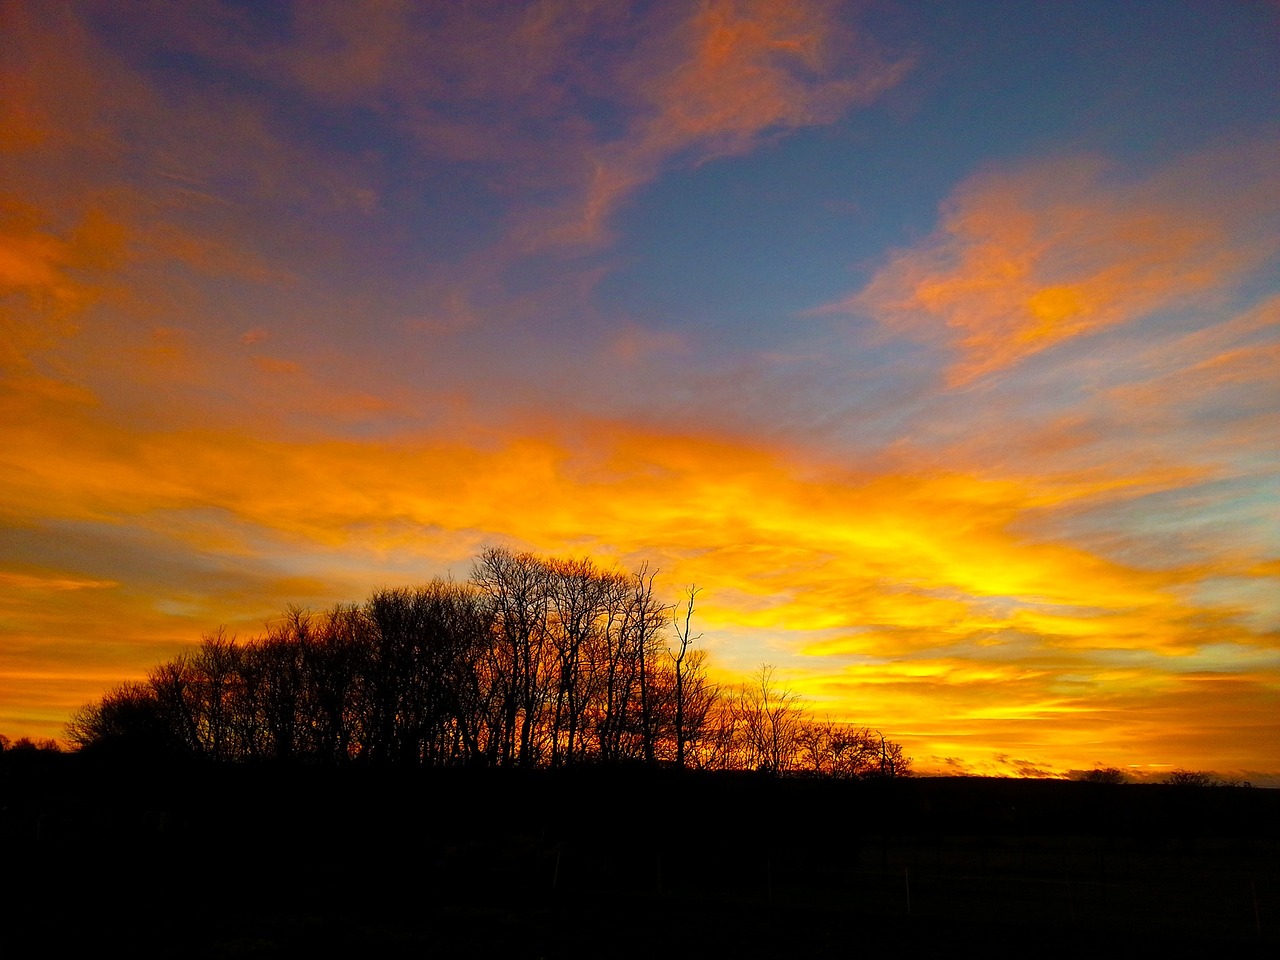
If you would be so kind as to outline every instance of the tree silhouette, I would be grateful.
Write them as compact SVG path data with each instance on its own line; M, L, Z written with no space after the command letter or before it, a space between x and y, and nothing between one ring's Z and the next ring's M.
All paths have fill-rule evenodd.
M805 714L798 694L786 686L779 686L774 678L775 666L763 663L756 673L739 690L734 709L741 725L742 734L743 762L748 767L775 774L783 773L791 769L795 761Z
M481 554L466 582L436 579L418 587L377 590L362 604L344 604L317 615L292 606L268 623L264 635L240 640L219 629L205 635L197 647L155 667L144 681L122 684L74 713L66 736L81 749L199 758L210 761L257 760L414 765L569 766L586 760L612 764L630 761L707 769L747 768L782 774L800 768L824 775L849 777L908 772L900 747L860 727L808 720L799 695L776 680L769 664L729 697L707 678L707 653L693 646L692 620L700 588L690 584L679 608L660 600L647 565L632 573L603 569L589 559L549 559L492 547Z
M495 643L491 652L492 678L498 684L501 709L500 750L503 763L530 766L538 759L542 745L538 733L547 696L543 656L547 644L548 572L545 562L530 553L515 553L502 548L489 548L484 551L473 569L472 581L488 599L493 609Z
M184 745L175 735L176 731L165 715L162 705L149 685L127 681L109 691L97 702L83 706L72 715L65 731L68 740L77 747L102 752L148 756L166 755L182 752Z
M683 612L683 623L678 610L673 616L677 640L676 651L671 655L674 667L675 685L675 719L676 765L682 769L685 765L685 746L686 742L684 665L692 643L701 637L691 636L691 621L699 588L692 584L685 590L687 599Z

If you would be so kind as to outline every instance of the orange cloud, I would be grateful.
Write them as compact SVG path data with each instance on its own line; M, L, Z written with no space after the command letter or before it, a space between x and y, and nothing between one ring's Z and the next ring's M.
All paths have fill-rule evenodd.
M111 268L118 262L124 249L125 229L98 209L89 209L73 230L60 233L49 228L35 209L17 200L0 196L0 290L24 292L30 300L48 307L51 313L61 314L82 308L89 298L78 272Z
M1186 418L1190 411L1227 396L1234 413L1231 423L1217 424L1222 433L1235 433L1249 424L1251 414L1271 421L1280 407L1280 384L1274 374L1280 363L1280 296L1274 296L1237 316L1145 348L1136 356L1134 366L1137 374L1132 381L1111 388L1106 396L1116 409L1139 411L1149 420ZM1237 437L1225 437L1235 446L1240 447Z
M1029 665L939 657L921 661L858 664L841 673L815 674L804 687L819 702L858 705L855 719L872 720L905 744L919 772L1008 776L1040 775L1065 776L1068 770L1110 766L1131 769L1135 777L1157 775L1179 766L1257 777L1259 770L1271 785L1278 769L1276 705L1280 702L1280 669L1254 666L1247 673L1229 669L1173 671L1152 662L1129 668L1109 668L1087 660L1052 662L1028 653Z
M624 363L635 363L656 355L686 353L688 348L685 338L676 333L653 330L637 326L628 326L616 335L609 347L611 357Z
M18 4L6 4L0 11L0 31L12 45L0 63L0 88L4 89L5 95L0 101L0 152L15 152L41 146L50 138L49 119L44 114L39 94L40 81L32 58L19 54L23 47L12 38L19 38L30 28L28 23L29 11Z
M694 7L689 14L641 44L635 56L617 69L619 99L632 110L625 132L615 140L585 143L581 177L568 203L536 212L516 230L523 245L600 242L608 216L637 188L652 180L667 162L697 162L745 152L766 137L802 127L833 122L853 106L869 102L899 81L909 67L908 61L890 62L838 16L838 8L822 2L778 2L774 0L709 0Z
M95 99L103 73L113 69L105 60L96 62L82 55L90 43L69 3L6 3L0 10L0 34L5 37L4 57L0 61L0 86L6 93L0 100L0 152L22 153L30 150L53 147L64 150L102 147L110 138L97 138L97 143L74 144L73 128L102 134L105 125L95 115ZM120 102L130 99L135 92L131 83L121 81L113 91Z
M301 365L295 361L287 360L263 355L253 358L253 363L262 374L273 375L293 376L302 373L303 369Z
M679 60L650 78L638 80L657 110L642 123L647 149L673 152L700 143L709 154L738 153L753 144L759 135L767 131L831 122L856 103L872 99L901 78L905 66L888 64L875 56L849 27L839 22L835 8L819 3L784 3L777 0L723 0L701 4L680 28Z
M670 163L694 163L746 151L766 137L837 119L853 106L871 101L902 78L910 63L890 60L850 24L840 6L819 0L709 0L695 5L661 4L633 9L624 4L557 1L535 5L467 4L429 12L404 3L307 4L293 10L286 35L263 36L251 18L227 7L204 19L163 8L149 9L138 29L154 42L314 101L323 110L362 105L385 119L387 135L410 137L427 163L459 159L485 166L484 181L502 195L537 197L512 214L500 255L517 257L549 246L599 243L611 213ZM99 44L68 6L52 21L22 15L15 43L38 83L12 86L29 94L20 110L23 143L57 139L82 154L91 146L127 183L130 155L117 149L122 129L154 166L200 205L218 201L228 181L262 202L303 201L324 209L375 211L380 207L377 163L323 156L283 138L280 127L251 102L203 88L198 99L156 93L144 71ZM249 252L218 237L161 223L142 234L154 246L203 269L264 272L267 268Z
M78 568L14 568L0 579L0 610L7 610L0 686L22 685L15 677L67 675L46 703L29 691L13 702L24 717L48 717L110 672L132 676L221 621L248 631L291 601L318 605L359 598L375 585L412 582L446 568L463 577L478 547L495 540L554 554L586 554L630 567L648 559L671 589L692 582L705 588L698 616L725 682L763 660L778 662L820 711L881 723L890 735L971 764L991 763L992 744L1024 761L1080 765L1150 759L1170 742L1134 726L1131 739L1106 742L1119 691L1140 703L1181 688L1178 670L1231 669L1232 659L1265 657L1273 642L1227 601L1214 603L1197 588L1221 569L1131 566L1035 530L1027 519L1096 496L1096 486L986 478L959 472L856 472L740 441L638 430L618 424L580 423L556 430L463 437L415 434L392 440L293 440L229 429L151 429L120 423L76 395L10 390L0 395L0 522L11 528L58 528L62 536L143 537L157 565L149 573L120 567L110 547L83 546ZM163 568L193 563L205 565L168 583ZM44 583L102 584L104 589L45 589ZM1196 755L1161 752L1186 766ZM111 602L79 602L92 594Z
M0 571L0 586L34 590L59 591L108 588L118 585L113 581L96 580L55 574L43 574L8 571Z
M1196 571L1134 569L1064 544L1014 533L1015 520L1071 493L960 475L864 476L792 468L768 450L713 440L580 425L573 442L529 436L500 440L491 446L429 438L384 442L289 442L206 429L140 433L105 424L91 409L60 404L52 411L12 397L0 456L5 515L64 521L121 521L169 530L171 514L216 509L213 520L185 528L193 548L231 528L323 549L405 550L423 530L474 541L476 532L492 531L547 552L579 551L656 560L676 581L716 583L703 608L710 621L761 630L859 630L843 649L881 649L905 642L942 644L1010 628L1076 647L1190 650L1204 640L1180 588Z
M1249 162L1227 154L1189 159L1140 184L1114 183L1101 163L1091 158L1062 160L976 176L960 188L944 206L940 228L917 248L896 253L862 290L837 308L870 315L888 328L946 346L957 355L947 374L953 387L1005 369L1063 341L1139 319L1164 308L1184 309L1187 302L1226 288L1276 250L1276 239L1264 226L1280 207L1280 193L1269 174L1280 162L1280 144L1268 142L1241 150Z
M36 208L12 198L0 195L0 370L14 370L28 361L31 352L48 346L74 330L74 318L102 294L102 271L116 263L124 251L125 229L96 208L88 210L73 229L60 231L52 227Z
M238 244L231 238L196 233L172 223L154 222L148 225L146 241L148 254L155 259L176 261L194 270L211 276L228 275L258 283L289 281L292 277L283 270L268 268L260 256ZM263 332L255 330L247 332L246 336Z

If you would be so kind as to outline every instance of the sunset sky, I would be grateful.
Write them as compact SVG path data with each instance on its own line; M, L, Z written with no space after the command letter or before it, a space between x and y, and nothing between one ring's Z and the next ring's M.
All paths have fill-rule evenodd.
M689 582L703 588L695 625L724 683L771 662L818 713L873 725L904 744L919 771L1054 775L1110 764L1151 776L1175 767L1224 771L1280 786L1280 4L1269 2L591 2L17 2L0 5L0 732L56 738L73 708L179 652L221 624L247 638L290 603L317 609L443 574L462 580L487 544L653 569L672 601Z

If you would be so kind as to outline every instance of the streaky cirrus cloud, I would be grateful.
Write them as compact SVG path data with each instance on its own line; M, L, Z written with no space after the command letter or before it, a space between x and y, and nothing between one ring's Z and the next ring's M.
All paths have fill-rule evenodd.
M537 4L477 3L440 8L375 2L302 4L270 13L210 2L200 18L160 3L133 15L146 18L146 28L205 64L311 99L312 106L343 116L366 109L382 124L380 147L399 151L406 141L418 156L399 172L428 179L446 164L471 164L465 187L502 202L509 257L548 247L600 243L611 212L671 163L692 164L750 149L762 140L804 126L828 123L901 81L911 60L887 55L854 22L848 6L823 0L703 0L697 3L615 3L596 0L549 0ZM244 99L234 120L250 144L281 128L266 103ZM376 175L363 190L370 204L381 204L404 188ZM248 157L247 169L270 185L263 162L269 151Z
M687 15L646 40L618 70L619 96L631 115L619 137L598 139L585 148L586 178L569 202L535 217L521 228L530 243L593 243L603 239L608 216L636 189L654 179L668 162L697 163L750 150L763 139L802 127L830 123L856 105L866 104L900 81L911 65L908 59L890 60L865 36L841 19L839 7L828 3L779 3L772 0L727 0L691 5Z
M1280 162L1280 141L1265 138L1246 147L1192 155L1135 181L1093 156L1058 158L978 173L958 187L942 207L939 227L915 247L895 252L862 289L832 308L867 315L889 330L941 346L952 354L947 383L958 387L1013 366L1062 342L1141 319L1159 310L1207 303L1275 254L1280 244L1271 228L1280 209L1280 187L1272 172Z
M9 394L3 471L6 517L43 516L47 521L101 523L124 517L148 529L164 529L167 515L210 508L235 520L231 529L217 534L219 549L247 550L250 531L304 545L342 547L366 537L402 549L417 531L494 531L549 551L581 548L633 558L652 551L682 580L715 578L722 598L735 597L739 609L709 599L708 613L756 628L854 631L819 648L822 652L928 645L1014 628L1064 646L1191 650L1203 643L1204 624L1213 621L1221 635L1249 643L1251 633L1226 610L1192 602L1185 589L1206 572L1192 565L1150 569L1125 565L1067 543L1019 532L1019 524L1046 511L1167 488L1180 479L1163 472L1129 476L1123 484L994 479L956 473L863 473L802 462L744 442L579 422L476 437L405 437L396 441L292 441L209 427L146 431L108 421L83 399ZM193 549L203 548L200 523L189 528Z

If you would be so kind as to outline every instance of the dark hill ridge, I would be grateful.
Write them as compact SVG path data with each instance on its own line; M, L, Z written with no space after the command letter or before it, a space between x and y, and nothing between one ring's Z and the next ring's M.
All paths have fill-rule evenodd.
M717 937L743 955L844 953L850 944L914 943L926 956L934 946L1044 936L1059 944L1116 943L1139 955L1151 944L1230 943L1234 951L1274 950L1280 937L1280 791L958 778L924 778L857 782L644 769L442 770L249 765L122 766L51 754L3 765L0 824L10 877L23 878L11 896L5 956L36 955L126 941L133 955L321 955L336 944L378 944L377 955L430 953L515 956L701 955L697 946Z

